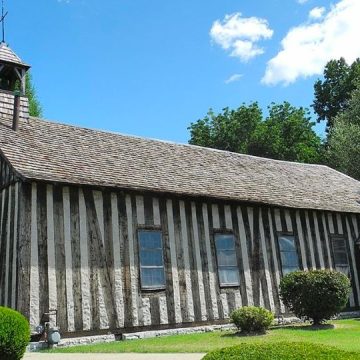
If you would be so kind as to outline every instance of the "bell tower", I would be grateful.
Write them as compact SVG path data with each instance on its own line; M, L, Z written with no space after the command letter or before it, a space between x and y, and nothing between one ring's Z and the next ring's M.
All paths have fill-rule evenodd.
M7 15L7 11L4 15L4 8L2 5L2 16L0 20L2 24L2 40L0 44L0 121L4 119L13 121L13 129L17 130L21 120L28 120L29 116L29 103L25 93L26 91L26 74L30 67L30 66L23 62L5 42L5 19Z

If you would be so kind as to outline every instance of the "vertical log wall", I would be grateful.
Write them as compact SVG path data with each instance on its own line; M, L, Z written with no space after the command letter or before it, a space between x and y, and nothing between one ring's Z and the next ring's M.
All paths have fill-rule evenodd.
M342 235L347 240L353 286L353 293L350 300L351 307L358 307L360 298L358 275L359 270L355 265L358 255L353 244L359 233L360 217L350 214L340 214L318 211L293 210L219 202L160 197L156 195L142 195L104 190L32 183L22 185L21 216L19 261L18 308L29 317L32 326L37 325L42 314L50 309L58 309L58 324L63 332L127 328L142 326L177 325L189 323L227 319L233 309L242 305L262 305L279 315L285 310L279 300L278 289L281 273L277 236L278 232L291 234L295 236L301 269L324 268L334 268L331 245L331 235ZM144 228L162 230L166 281L166 290L154 291L140 291L137 230ZM237 287L219 288L214 241L214 235L218 232L234 233L241 285ZM13 266L13 245L9 246L8 236L2 233L2 270ZM1 212L2 228L7 229L9 220ZM9 200L3 200L3 208L8 209ZM14 279L10 276L7 281L8 289ZM7 295L8 303L12 298L9 289ZM15 197L16 191L14 186L11 197ZM14 206L4 212L15 211Z
M16 308L16 303L17 295L16 291L17 287L17 268L18 254L17 250L18 246L17 242L18 240L19 185L16 181L16 176L5 160L0 157L0 305L9 307Z

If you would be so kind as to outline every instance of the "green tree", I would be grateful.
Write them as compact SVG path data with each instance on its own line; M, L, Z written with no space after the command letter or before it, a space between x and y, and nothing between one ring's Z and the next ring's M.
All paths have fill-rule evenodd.
M261 125L256 134L257 137L250 147L250 154L276 159L306 163L319 163L321 160L321 139L317 135L312 128L314 124L311 120L310 115L308 110L301 107L299 108L293 106L286 101L282 104L278 104L272 103L269 107L269 115Z
M190 124L188 128L190 131L190 144L243 153L248 153L248 148L251 143L256 131L261 123L262 119L262 112L258 104L255 102L248 105L242 104L238 109L234 110L227 108L223 109L222 113L216 114L210 109L207 115L202 119Z
M206 117L190 124L190 144L247 154L261 156L276 159L300 162L316 163L320 161L321 145L321 140L312 129L313 124L310 120L309 113L307 109L293 107L288 102L281 104L272 104L269 108L269 115L264 121L261 109L257 103L251 103L248 107L244 104L235 110L225 109L219 114L210 111Z
M29 100L29 112L30 116L38 117L42 117L42 107L38 99L35 88L33 83L32 76L30 72L29 71L26 75L26 89L25 93Z
M328 165L350 176L360 180L360 85L353 92L347 109L342 112L335 118L333 128L331 129L326 153L326 157Z
M360 78L360 60L359 58L350 65L347 64L344 58L340 58L339 60L332 60L327 63L324 69L324 80L319 79L315 82L314 89L314 101L312 105L317 116L318 122L325 120L326 122L326 130L328 133L333 125L333 121L336 115L342 110L346 109L352 92L356 87Z

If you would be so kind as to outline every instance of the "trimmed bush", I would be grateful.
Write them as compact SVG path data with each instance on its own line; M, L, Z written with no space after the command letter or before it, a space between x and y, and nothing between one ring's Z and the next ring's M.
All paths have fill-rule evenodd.
M303 343L278 342L280 343L247 343L214 351L207 354L202 360L288 360L335 360L351 360L360 359L360 357L358 353L349 352L332 347L318 344Z
M245 333L256 332L265 332L269 327L274 319L274 315L266 309L261 307L249 306L244 306L233 311L230 316L231 320L240 331Z
M14 310L4 307L0 307L0 359L13 360L18 360L22 358L25 352L27 346L30 340L30 329L29 324L26 318L18 312Z
M303 317L312 320L313 324L317 325L325 321L330 319L337 314L346 306L349 296L351 288L350 281L347 276L337 271L323 270L312 270L308 271L298 271L290 273L283 277L280 284L280 296L285 306L298 317Z

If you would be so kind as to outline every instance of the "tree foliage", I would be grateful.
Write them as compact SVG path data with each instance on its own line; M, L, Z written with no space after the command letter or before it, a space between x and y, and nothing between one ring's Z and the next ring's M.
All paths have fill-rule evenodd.
M18 312L14 310L4 307L0 307L0 359L13 360L21 360L25 352L27 346L30 340L30 327L28 322L26 318Z
M262 111L257 103L255 102L248 105L242 104L238 109L234 110L227 108L223 109L223 113L215 114L211 109L206 116L195 123L191 123L189 128L191 137L189 141L190 144L230 151L244 153L249 153L249 148L253 142L253 139L262 120Z
M29 71L26 75L26 86L25 93L29 100L29 112L30 116L39 117L43 116L42 115L42 107L38 99L35 88L33 83L32 76L30 72Z
M333 125L334 119L339 112L347 108L352 91L356 88L360 78L360 60L359 58L350 65L347 64L344 58L340 58L339 60L332 60L327 63L324 69L324 80L316 80L314 87L314 98L313 107L319 121L325 120L327 132L329 132Z
M350 281L347 276L340 272L327 270L312 270L308 271L298 271L292 272L284 276L280 283L280 296L285 306L299 318L304 317L312 320L314 325L318 325L322 322L330 319L344 309L348 300L350 294L351 286Z
M189 126L190 134L190 144L247 154L282 160L316 163L320 161L321 140L312 129L314 123L310 122L309 111L303 108L297 108L286 102L282 104L270 104L269 109L269 115L265 120L259 106L256 102L248 105L242 104L237 110L223 109L222 113L216 114L210 110L206 117L197 121Z
M327 162L330 166L350 176L360 180L360 86L353 93L347 109L342 112L335 118L333 127L330 132L327 150L326 154Z

